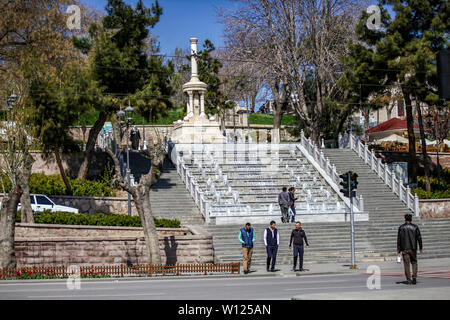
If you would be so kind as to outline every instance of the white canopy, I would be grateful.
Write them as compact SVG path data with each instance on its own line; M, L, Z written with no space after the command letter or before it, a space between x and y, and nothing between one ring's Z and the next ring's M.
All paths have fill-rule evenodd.
M395 142L404 144L408 144L409 143L408 139L407 139L396 134L392 134L384 138L380 139L376 141L377 143L386 142Z

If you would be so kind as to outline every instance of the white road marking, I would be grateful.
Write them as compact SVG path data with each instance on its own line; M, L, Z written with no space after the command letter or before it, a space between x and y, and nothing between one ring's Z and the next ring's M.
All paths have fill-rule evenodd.
M164 293L123 293L121 294L108 294L88 295L81 294L79 295L74 295L60 296L62 295L56 296L27 296L27 298L35 299L38 298L64 298L62 299L69 298L78 298L95 297L93 298L102 297L120 297L141 296L161 296L166 294Z

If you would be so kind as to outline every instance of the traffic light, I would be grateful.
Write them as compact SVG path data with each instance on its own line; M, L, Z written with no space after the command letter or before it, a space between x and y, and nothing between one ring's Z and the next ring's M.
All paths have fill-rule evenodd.
M358 182L357 179L358 175L357 173L353 173L351 174L350 183L350 189L352 193L352 197L356 197L356 191L353 191L357 189Z
M343 188L339 190L344 194L345 197L349 197L349 172L346 173L342 174L339 176L342 180L340 183L340 184Z

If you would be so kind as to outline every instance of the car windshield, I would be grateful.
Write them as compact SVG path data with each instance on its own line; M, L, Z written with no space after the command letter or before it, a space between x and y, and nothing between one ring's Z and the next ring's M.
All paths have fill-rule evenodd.
M38 195L36 196L37 204L40 205L53 205L53 204L47 197Z

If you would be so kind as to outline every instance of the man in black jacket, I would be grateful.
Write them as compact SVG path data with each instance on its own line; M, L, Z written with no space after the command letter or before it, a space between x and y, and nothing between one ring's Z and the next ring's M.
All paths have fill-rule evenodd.
M299 255L300 259L299 271L304 271L303 266L304 242L306 243L306 247L309 248L309 244L306 235L305 231L303 230L301 226L301 222L296 222L296 226L294 230L292 231L289 244L289 247L291 250L292 246L292 241L294 245L294 252L293 250L294 258L294 262L293 271L296 271L297 259Z
M398 231L397 244L397 253L402 253L403 260L404 264L405 274L408 284L416 284L417 272L418 272L417 255L417 242L419 245L419 250L422 254L422 240L420 231L417 225L411 223L412 219L412 214L405 214L405 223L399 227ZM412 270L413 274L411 280L410 266L410 262L412 265Z

